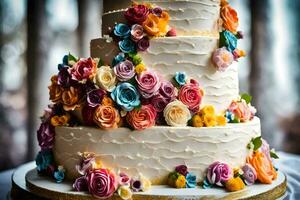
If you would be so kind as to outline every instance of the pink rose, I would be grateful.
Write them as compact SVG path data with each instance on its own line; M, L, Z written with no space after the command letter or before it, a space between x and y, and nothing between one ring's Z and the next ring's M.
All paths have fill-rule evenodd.
M215 184L219 186L223 186L223 183L227 181L231 178L233 177L233 173L231 168L225 163L222 163L217 161L213 163L208 167L207 179L211 184Z
M139 24L141 25L146 19L149 13L149 9L144 5L135 5L129 8L125 11L124 15L127 21L131 24Z
M151 99L151 103L154 107L157 112L162 112L166 106L170 101L166 98L160 94L158 94L154 96Z
M130 185L130 177L126 174L122 172L119 174L119 181L118 182L119 186L126 185Z
M136 42L143 38L144 35L143 28L142 26L138 24L134 24L131 28L131 39Z
M131 111L128 113L126 118L129 125L133 128L137 130L142 130L151 127L155 125L155 119L157 114L154 107L150 104L148 105L141 105L143 106L139 109L135 109Z
M221 47L223 48L216 49L213 54L212 59L215 66L218 71L225 71L232 63L234 59L232 53L227 50L226 47Z
M95 76L97 68L96 66L96 62L91 58L87 58L89 59L81 59L76 63L68 70L70 74L72 79L81 82L85 82L89 79Z
M138 83L138 88L141 94L144 98L149 98L157 94L160 87L161 83L157 74L153 72L149 71L144 71L136 77L137 85Z
M234 114L235 118L238 118L241 122L245 122L248 121L253 118L253 115L249 107L245 101L233 101L230 105L228 109L228 110Z
M112 196L116 190L117 189L117 185L115 175L110 171L106 169L96 169L94 170L89 172L87 175L88 189L90 194L92 194L92 196L101 199L106 199Z
M119 63L113 68L116 76L119 81L127 81L134 77L135 73L135 69L133 63L131 61L127 60L124 61Z
M161 84L159 91L160 94L171 101L175 99L176 99L178 91L177 90L170 81L162 81Z
M146 51L148 48L150 44L149 41L148 37L144 37L137 42L137 47L139 51Z
M193 112L197 112L201 103L203 94L201 89L199 87L197 83L196 85L193 81L192 83L188 83L184 85L180 88L178 97L180 101L184 104L188 106L189 109Z
M38 143L42 150L45 149L52 149L54 142L55 131L53 126L48 123L50 122L43 122L45 123L41 123L39 128L37 132L37 135Z

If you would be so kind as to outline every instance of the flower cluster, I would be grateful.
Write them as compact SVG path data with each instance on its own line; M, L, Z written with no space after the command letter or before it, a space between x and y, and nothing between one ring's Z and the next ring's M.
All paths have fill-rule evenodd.
M252 97L246 94L242 94L239 99L235 100L233 100L226 111L225 116L226 117L228 122L233 123L248 122L246 121L252 120L255 115L256 111L256 109L251 105L251 101Z
M207 105L200 109L200 111L195 114L192 118L192 126L195 127L206 127L221 126L225 126L226 124L226 119L224 116L220 115L216 115L214 107L210 105Z
M171 172L168 176L168 185L175 188L195 188L197 184L196 176L192 173L188 171L188 169L186 165L180 165L175 168L175 171Z
M127 200L132 198L133 192L145 191L149 190L151 186L151 182L145 177L141 175L137 177L130 178L127 174L122 172L117 175L117 174L110 170L102 167L101 162L97 158L94 153L89 152L79 153L81 159L81 164L76 166L78 172L81 176L78 177L73 184L73 189L76 191L85 191L90 193L93 197L101 199L105 199L109 198L116 193L120 196L121 199Z
M221 33L220 34L220 45L219 43L220 48L216 49L213 54L212 59L213 62L215 66L218 71L224 71L231 65L234 60L237 61L239 57L244 57L246 53L242 50L237 49L237 40L243 38L243 34L241 31L237 31L237 30L239 23L237 12L228 4L227 0L223 0L221 4L220 14L222 21L222 25L223 29Z

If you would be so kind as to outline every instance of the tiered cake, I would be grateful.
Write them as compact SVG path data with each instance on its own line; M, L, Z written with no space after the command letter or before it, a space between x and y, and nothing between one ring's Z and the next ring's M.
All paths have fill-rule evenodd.
M107 1L103 2L105 12L102 17L102 38L91 40L91 58L79 60L71 55L67 56L59 67L59 74L51 78L50 98L55 104L42 119L43 123L51 122L50 126L42 125L38 133L39 143L43 151L52 149L56 166L62 166L56 172L64 173L69 180L76 180L74 188L80 190L79 184L86 181L90 192L94 195L89 185L98 168L108 169L115 174L122 173L119 178L143 176L154 185L168 184L175 187L191 187L200 182L206 187L216 184L220 186L225 185L230 192L242 188L243 182L251 184L257 179L261 182L268 183L277 177L270 160L270 151L266 142L261 139L260 119L254 116L256 110L250 105L251 97L246 95L239 96L237 59L245 54L237 48L237 40L243 38L242 33L237 31L238 21L237 14L226 1L216 0L151 0L135 2L129 9L131 2L125 0ZM40 159L46 157L41 151L37 159L39 172L47 168ZM234 168L244 169L244 174L253 173L249 178L244 175ZM139 191L131 178L130 184L134 191ZM60 173L56 173L55 178L61 180ZM55 129L55 137L49 137ZM265 165L262 173L259 165ZM257 158L261 164L255 164Z

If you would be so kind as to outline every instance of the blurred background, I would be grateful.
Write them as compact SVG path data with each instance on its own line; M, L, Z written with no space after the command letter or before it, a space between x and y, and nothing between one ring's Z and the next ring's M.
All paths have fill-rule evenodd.
M101 28L102 0L0 0L0 171L17 166L22 163L32 160L37 152L36 132L39 122L39 117L48 103L48 87L50 76L57 71L57 64L61 62L62 56L69 52L81 57L89 57L89 40L101 36ZM239 47L247 52L247 57L239 60L239 76L241 93L248 92L254 97L253 104L258 108L258 115L261 119L263 137L267 139L272 146L279 150L300 154L300 103L300 0L229 0L231 4L238 12L240 20L240 28L245 34L245 39L239 42Z

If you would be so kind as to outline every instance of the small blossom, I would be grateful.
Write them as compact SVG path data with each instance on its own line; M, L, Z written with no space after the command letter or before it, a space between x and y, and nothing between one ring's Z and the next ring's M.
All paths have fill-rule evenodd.
M144 35L143 27L142 26L138 24L134 24L131 28L131 39L136 42L142 39Z
M132 53L136 52L136 47L134 42L129 39L125 39L121 41L119 41L119 49L124 53Z
M234 59L232 53L228 51L225 47L224 47L217 49L214 51L212 59L215 66L218 71L222 71L222 72L226 70L232 63Z
M132 192L130 188L128 187L130 186L124 185L123 185L119 187L117 192L121 199L126 200L128 200L132 198Z
M196 176L191 173L188 173L186 176L186 187L189 188L195 188L197 184L196 180Z
M120 23L118 24L114 27L114 34L119 37L124 38L129 37L130 35L130 28L129 26L125 24Z
M245 185L241 178L239 176L237 177L232 178L225 182L225 186L227 190L231 192L238 191L244 189Z
M175 77L174 77L177 83L181 86L186 84L187 78L186 73L184 72L176 72L176 73Z

